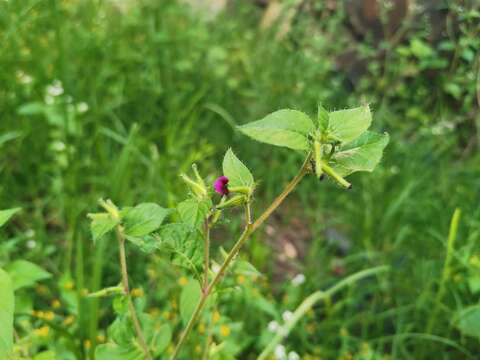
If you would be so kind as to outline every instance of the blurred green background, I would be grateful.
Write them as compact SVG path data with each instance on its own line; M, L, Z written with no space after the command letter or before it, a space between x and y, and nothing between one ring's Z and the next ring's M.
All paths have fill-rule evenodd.
M71 0L0 0L0 208L21 206L24 210L2 234L0 264L19 258L30 259L55 275L46 287L25 291L25 309L46 309L54 298L67 296L61 287L71 283L78 294L84 289L91 291L118 281L116 250L105 241L94 249L85 214L95 210L99 197L111 198L123 206L150 200L169 207L184 197L185 189L178 176L196 162L204 175L220 176L222 156L230 145L260 181L255 205L257 215L301 166L301 155L255 143L235 132L234 125L256 120L275 110L288 107L315 114L318 101L331 110L369 103L374 113L374 128L389 132L391 140L381 166L372 174L353 175L353 189L347 192L330 183L307 178L245 250L244 255L265 275L263 280L229 279L241 282L245 289L222 297L219 311L233 332L230 357L254 359L270 336L267 325L296 307L307 294L333 284L351 272L377 265L391 265L390 273L352 288L327 304L318 306L284 343L287 352L295 351L304 359L473 359L480 353L480 207L479 107L480 103L480 6L477 1L277 1ZM144 286L149 309L174 313L180 273L170 270L160 257L147 257L133 250L130 256L132 283ZM103 335L112 313L104 303L78 299L79 313L66 330L74 334L85 359ZM451 265L444 269L449 221L455 208L462 210L457 241L449 253ZM240 220L229 223L214 238L215 244L228 248L239 229ZM300 274L306 277L301 285L291 281ZM56 347L38 342L37 349ZM440 286L445 286L444 296L438 296ZM72 358L66 352L57 359Z

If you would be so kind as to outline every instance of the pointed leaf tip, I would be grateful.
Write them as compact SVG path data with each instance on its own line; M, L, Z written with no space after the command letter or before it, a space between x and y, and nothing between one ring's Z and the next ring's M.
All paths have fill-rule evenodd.
M228 178L229 182L228 183L229 187L233 187L244 186L251 188L254 186L254 180L253 176L248 168L243 163L233 152L231 148L226 152L223 162L223 171L224 175Z
M307 135L316 128L308 115L300 111L288 109L283 109L272 113L260 120L249 123L236 128L246 135L258 141L269 144L288 148L296 150L307 150L309 146Z

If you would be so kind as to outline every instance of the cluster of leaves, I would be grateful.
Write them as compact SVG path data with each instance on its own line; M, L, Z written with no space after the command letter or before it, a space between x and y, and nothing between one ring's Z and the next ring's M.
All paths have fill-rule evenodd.
M368 106L330 112L319 106L317 120L313 121L307 114L296 110L280 110L269 115L262 119L239 127L240 131L258 141L274 145L302 151L312 151L315 162L315 171L319 178L323 171L328 172L330 164L337 175L343 177L358 171L373 171L381 159L383 151L389 140L388 134L378 134L366 130L371 126L372 116Z

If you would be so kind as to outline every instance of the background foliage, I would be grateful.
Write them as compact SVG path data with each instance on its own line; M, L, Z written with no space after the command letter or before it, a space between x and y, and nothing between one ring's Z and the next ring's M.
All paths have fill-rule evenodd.
M213 335L218 343L229 340L222 357L253 358L272 335L268 323L282 321L282 313L297 306L304 297L318 289L325 288L355 270L383 264L391 265L392 272L353 288L310 312L283 345L307 359L352 358L360 359L395 358L460 358L480 352L478 298L480 291L478 126L480 99L479 82L480 12L474 1L412 3L403 18L396 14L398 2L385 2L368 22L347 2L294 1L286 32L282 19L266 27L265 9L250 2L233 1L213 20L175 0L126 2L113 1L0 0L0 208L21 206L24 210L1 230L0 266L8 271L16 268L36 276L16 282L17 331L32 354L54 351L59 359L92 356L96 342L104 342L112 314L109 302L83 298L85 294L118 282L116 249L103 240L94 249L86 217L101 196L126 206L141 202L157 202L168 208L181 199L183 188L177 176L195 162L213 178L221 173L220 162L225 149L231 145L261 181L255 207L261 208L299 168L300 157L283 150L252 143L234 131L232 126L258 119L275 110L290 107L314 114L319 100L330 110L370 103L378 130L386 130L392 135L381 168L371 175L352 175L353 190L347 192L333 184L305 181L267 228L247 246L246 257L264 276L238 274L226 281L242 285L240 290L223 294L220 308L213 311ZM139 289L139 304L156 317L180 326L180 292L190 283L179 270L172 270L161 256L129 252L131 283ZM458 236L446 274L444 268L449 221L456 206L462 209ZM224 225L224 231L213 235L215 244L228 248L241 223L234 221ZM195 356L199 339L193 338L190 351ZM447 288L443 297L438 296L440 282ZM300 274L304 274L306 282L291 281ZM395 25L395 14L403 20Z

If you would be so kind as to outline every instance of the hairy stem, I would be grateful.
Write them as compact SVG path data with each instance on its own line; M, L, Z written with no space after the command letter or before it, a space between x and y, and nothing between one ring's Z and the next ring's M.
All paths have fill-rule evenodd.
M277 196L272 203L259 217L252 225L252 231L254 231L263 224L266 219L273 213L284 200L294 189L307 173L308 171L308 167L311 157L311 153L309 153L306 158L299 172L290 182L285 188L280 195Z
M206 220L205 218L204 229L204 238L205 242L204 243L204 279L203 290L207 289L208 283L209 264L210 260L210 226L208 218Z
M205 305L208 298L212 291L222 278L231 262L239 252L244 243L245 243L253 232L264 223L267 218L274 212L287 196L291 193L308 171L308 165L311 158L311 153L309 153L299 172L291 181L272 203L260 216L252 225L248 219L243 232L225 259L220 268L208 286L204 291L179 340L171 357L171 360L174 360L178 358L180 351L185 341L199 317ZM247 219L250 215L250 205L247 204L246 212L247 214Z
M136 312L131 296L129 287L128 272L126 259L125 244L125 238L122 231L120 227L117 227L117 232L116 230L119 246L120 262L121 266L122 282L124 289L125 296L127 297L129 311L132 319L137 336L139 344L148 360L154 360L149 350L142 330L141 325Z

